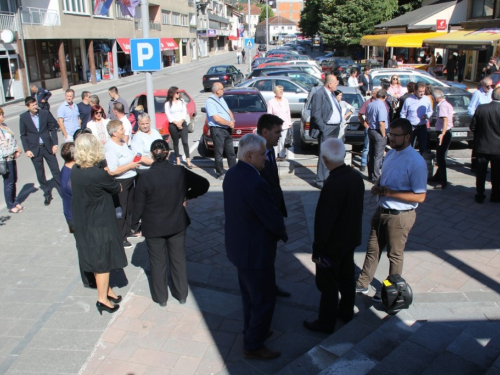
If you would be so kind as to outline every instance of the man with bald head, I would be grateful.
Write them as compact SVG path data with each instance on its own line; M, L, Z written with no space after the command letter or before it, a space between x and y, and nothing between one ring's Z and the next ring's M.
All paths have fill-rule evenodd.
M350 321L353 317L356 290L354 256L355 248L361 244L362 234L363 202L365 189L361 175L349 166L344 164L345 147L341 140L329 138L321 146L323 159L329 171L329 175L321 192L317 205L314 226L314 237L312 259L316 266L316 284L321 294L318 319L314 321L304 321L304 326L309 330L327 333L333 333L338 317L345 322ZM339 291L341 296L340 303L338 297Z
M223 154L225 150L228 161L228 166L231 167L236 164L236 158L231 134L235 125L234 115L223 98L224 88L220 82L215 82L212 86L212 93L207 100L205 105L208 125L210 129L210 133L213 143L215 158L215 164L216 176L219 180L224 178L225 171L223 167Z
M316 136L318 140L318 145L328 138L338 138L340 130L340 124L342 121L342 111L334 93L337 90L338 80L335 75L331 74L326 77L324 86L319 88L313 95L311 101L311 118L310 133L313 138ZM321 189L328 175L328 170L322 158L321 149L320 145L318 158L316 182L316 186Z

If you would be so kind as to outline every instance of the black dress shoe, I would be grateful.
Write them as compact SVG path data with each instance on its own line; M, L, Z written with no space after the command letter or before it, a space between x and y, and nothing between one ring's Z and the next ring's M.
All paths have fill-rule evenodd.
M359 170L362 172L364 172L366 170L366 166L360 166Z
M167 302L162 302L158 304L160 305L158 306L162 307L166 307L167 306Z
M324 333L331 334L334 332L334 328L330 328L326 327L321 323L320 324L319 320L316 320L311 322L305 321L303 323L304 327L312 331Z
M271 360L277 358L282 354L278 351L274 351L264 346L264 347L258 350L252 351L244 351L244 356L248 358L264 360Z
M121 302L122 301L122 297L121 295L116 298L112 297L108 295L108 299L112 302L116 304Z
M96 305L97 309L102 316L102 311L106 311L109 313L113 313L117 311L119 309L120 305L114 305L114 307L109 307L104 304L100 303L101 302L96 302Z
M181 305L186 303L186 299L179 299L178 301L180 305L181 303Z
M484 201L486 197L484 194L476 194L475 197L475 201L478 203L482 204Z
M437 184L434 188L434 189L439 190L445 189L447 186L447 182L441 182Z
M290 297L291 295L290 293L285 291L281 289L277 286L276 287L276 296L283 297Z
M51 202L51 200L54 198L51 196L47 196L46 198L45 196L44 204L45 206L49 206Z

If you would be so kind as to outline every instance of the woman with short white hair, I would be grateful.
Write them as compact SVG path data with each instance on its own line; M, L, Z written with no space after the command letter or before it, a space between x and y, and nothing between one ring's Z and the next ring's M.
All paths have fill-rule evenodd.
M283 95L284 91L284 87L280 85L276 85L274 89L275 97L267 102L267 113L272 114L277 116L283 120L282 132L276 151L277 156L276 161L283 161L286 157L286 149L284 145L285 140L288 129L292 127L292 122L291 118L289 102Z

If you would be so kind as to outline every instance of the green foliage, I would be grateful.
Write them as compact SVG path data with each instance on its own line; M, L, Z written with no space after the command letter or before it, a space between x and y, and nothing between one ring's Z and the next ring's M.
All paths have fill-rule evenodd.
M299 22L299 26L304 36L311 38L318 34L323 2L322 0L307 0L301 13L301 18Z
M399 5L397 10L393 16L391 18L395 18L404 14L412 11L421 7L422 1L423 0L399 0Z
M274 13L272 8L270 6L262 5L261 8L261 12L259 16L259 23L266 20L266 8L268 8L268 16L269 18L274 17Z

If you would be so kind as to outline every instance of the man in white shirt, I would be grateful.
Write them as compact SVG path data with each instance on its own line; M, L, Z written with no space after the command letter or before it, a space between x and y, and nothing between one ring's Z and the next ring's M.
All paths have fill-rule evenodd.
M119 102L115 102L117 103L114 103L112 108L114 116L122 123L124 130L124 140L126 144L130 147L131 143L132 133L132 126L130 122L125 114L125 109L123 104Z
M150 151L151 145L154 140L160 140L163 138L157 130L150 127L151 119L147 113L144 113L138 116L138 124L139 130L133 137L131 143L131 149L135 154L140 153L141 155L141 164L138 170L138 172L146 170L150 168L150 166L153 162L153 160L150 156Z

